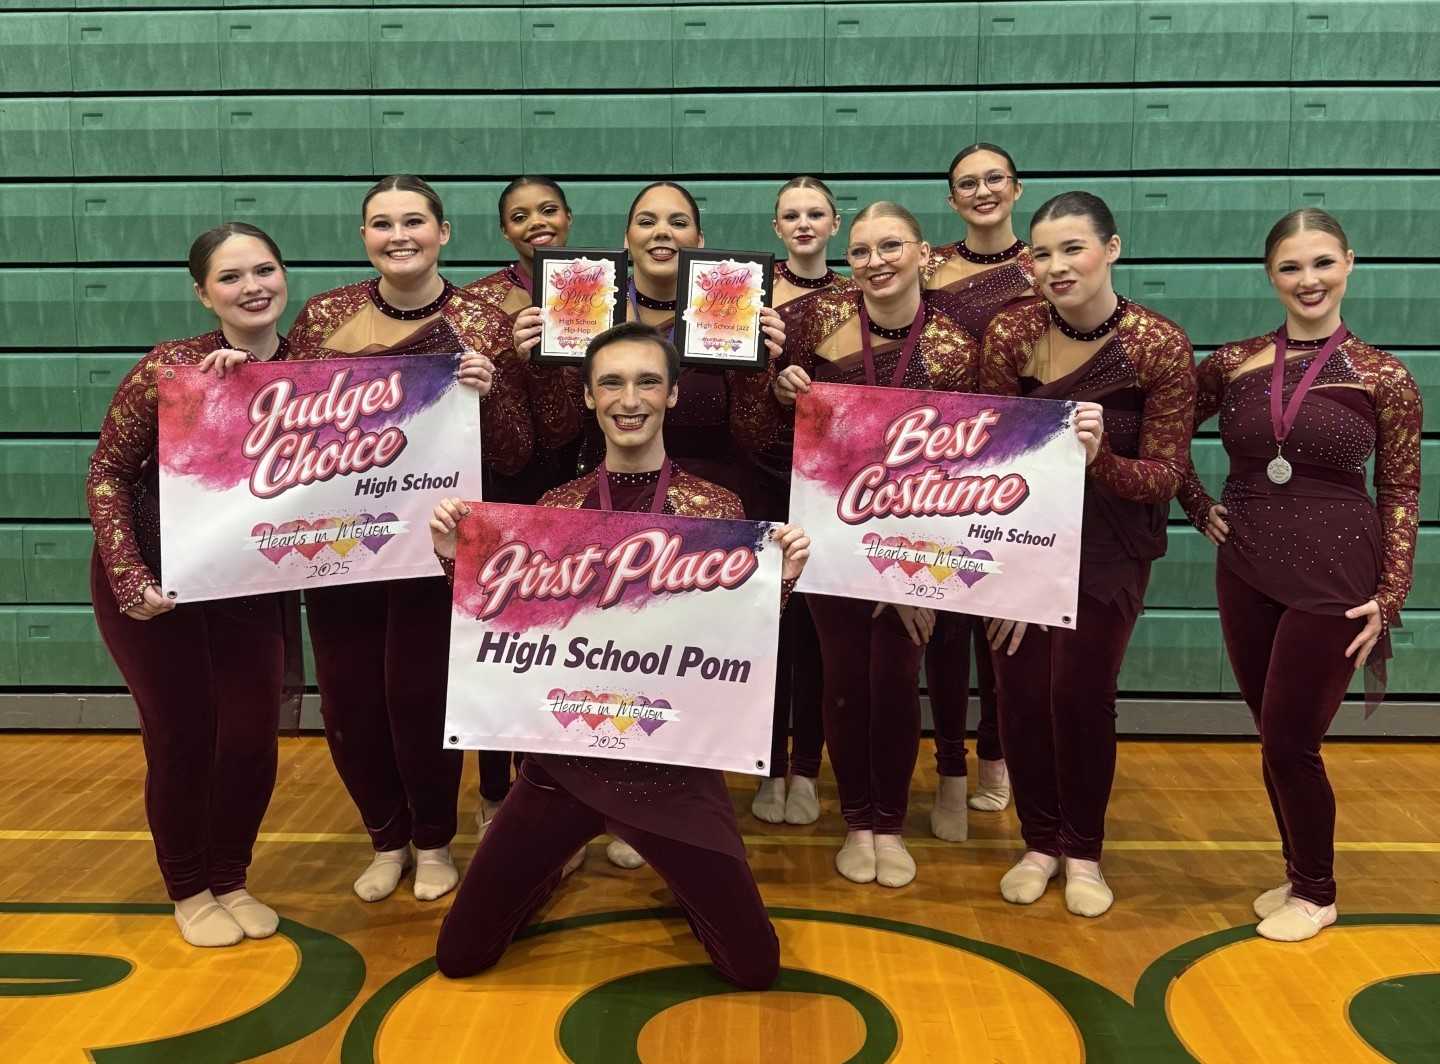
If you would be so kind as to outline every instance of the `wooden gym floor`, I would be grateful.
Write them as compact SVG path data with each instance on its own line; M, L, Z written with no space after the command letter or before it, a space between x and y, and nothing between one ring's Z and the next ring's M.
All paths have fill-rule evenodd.
M811 828L761 825L747 814L751 780L731 778L753 865L780 932L786 971L775 992L735 994L706 971L703 956L653 873L609 867L598 841L537 926L490 974L454 983L435 975L431 955L446 901L417 904L406 881L387 903L363 904L349 890L370 849L320 738L282 739L279 781L252 868L251 889L288 918L275 939L198 952L179 940L155 869L141 804L143 760L135 735L7 734L0 740L0 1058L10 1061L226 1061L258 1056L276 1062L706 1062L1135 1062L1440 1061L1440 750L1432 744L1331 744L1326 758L1339 798L1337 873L1343 922L1309 943L1283 947L1254 937L1250 898L1284 878L1252 743L1124 742L1104 864L1118 901L1109 915L1091 922L1067 914L1058 885L1029 909L1000 900L996 883L1017 852L1014 814L972 814L969 844L941 844L927 833L934 760L927 742L916 779L908 839L920 867L917 882L899 892L845 883L830 865L841 827L832 780L823 781L824 816ZM472 757L462 793L461 863L468 859L475 801Z

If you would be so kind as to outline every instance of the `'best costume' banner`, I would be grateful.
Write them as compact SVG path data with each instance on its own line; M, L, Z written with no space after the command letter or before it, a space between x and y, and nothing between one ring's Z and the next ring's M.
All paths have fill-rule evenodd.
M459 526L451 637L445 742L452 747L605 757L767 774L771 735L780 597L781 551L762 522L477 503Z
M184 602L368 581L440 575L428 529L429 514L439 496L478 496L482 479L478 394L456 382L458 354L246 364L221 379L192 367L165 367L159 379L159 471L163 589L174 599Z
M844 385L816 384L797 401L790 520L806 529L814 546L798 587L803 591L1070 627L1075 625L1084 484L1084 450L1073 430L1074 405L1067 402Z

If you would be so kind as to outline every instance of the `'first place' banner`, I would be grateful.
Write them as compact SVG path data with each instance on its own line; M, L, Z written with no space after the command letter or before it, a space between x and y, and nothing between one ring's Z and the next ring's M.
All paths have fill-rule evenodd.
M1084 450L1073 429L1074 404L1049 400L818 383L799 398L796 408L790 521L804 527L812 539L811 557L798 585L802 591L1068 627L1075 627L1084 485Z
M780 599L781 552L765 523L660 515L477 503L459 525L445 733L447 746L612 758L766 774L771 739Z
M245 364L221 379L192 367L165 367L159 375L159 478L163 589L177 601L195 601L359 582L440 575L427 527L430 512L440 496L481 494L480 416L477 394L457 383L458 354Z

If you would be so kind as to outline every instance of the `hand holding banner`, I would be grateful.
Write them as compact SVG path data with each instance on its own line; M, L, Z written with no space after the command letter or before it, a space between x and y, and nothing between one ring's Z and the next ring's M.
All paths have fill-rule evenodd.
M996 396L815 383L797 402L790 520L806 528L815 547L798 586L804 591L1069 627L1075 624L1084 486L1084 449L1073 431L1074 403Z
M456 382L457 354L249 363L220 378L193 367L166 367L159 382L159 475L163 588L171 599L186 602L347 583L439 575L426 526L436 495L480 492L479 399Z
M767 770L772 726L782 555L766 523L647 514L471 503L471 513L458 526L446 725L447 746L593 756L764 774Z

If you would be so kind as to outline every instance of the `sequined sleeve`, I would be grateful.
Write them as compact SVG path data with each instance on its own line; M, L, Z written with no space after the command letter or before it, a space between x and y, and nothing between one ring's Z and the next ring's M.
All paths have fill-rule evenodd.
M933 390L970 393L978 390L978 374L981 352L980 344L957 322L932 307L922 337L920 352L929 373Z
M1201 425L1217 414L1220 408L1229 376L1238 365L1254 351L1236 356L1242 345L1231 345L1217 350L1200 362L1196 370L1197 388L1193 429L1198 430ZM1188 445L1185 452L1185 472L1176 497L1194 526L1203 532L1207 524L1209 511L1215 502L1195 470Z
M1375 597L1387 622L1394 624L1411 586L1416 545L1421 468L1420 442L1422 421L1422 403L1415 381L1404 365L1393 356L1379 352L1374 395L1377 418L1377 440L1374 482L1382 534L1382 565L1380 582Z
M727 390L729 394L729 418L731 435L738 447L753 454L762 451L773 443L779 435L783 420L781 409L773 394L773 387L781 365L783 354L771 358L762 372L730 371L726 373Z
M156 377L160 365L198 362L204 355L224 344L218 332L187 340L167 342L152 349L122 379L107 410L86 479L86 499L97 550L119 608L123 612L142 603L146 587L159 583L142 556L134 525L136 489L148 464L155 460L158 441L158 396Z
M1173 323L1140 308L1122 320L1120 330L1126 353L1136 368L1137 384L1144 394L1138 458L1130 459L1112 453L1107 439L1102 438L1100 453L1088 468L1088 475L1116 496L1138 502L1162 503L1174 498L1184 478L1195 411L1196 377L1192 346L1183 331Z
M1043 304L1034 304L1002 312L993 318L984 337L978 372L978 389L980 393L1003 396L1017 396L1021 393L1020 378L1034 345L1046 331L1048 318Z
M482 458L485 464L503 475L514 475L525 467L533 454L534 436L529 399L528 364L515 357L505 357L501 347L510 333L510 318L501 311L474 296L459 291L442 311L468 348L490 358L495 368L490 391L481 401Z
M537 443L546 450L557 450L576 438L582 430L585 411L583 401L583 381L578 367L528 364L526 369L530 409Z

